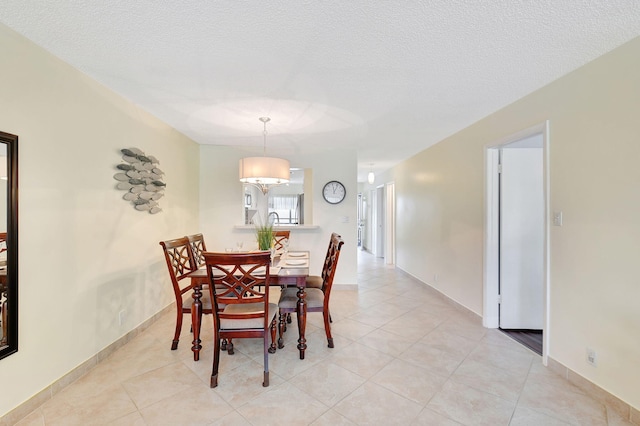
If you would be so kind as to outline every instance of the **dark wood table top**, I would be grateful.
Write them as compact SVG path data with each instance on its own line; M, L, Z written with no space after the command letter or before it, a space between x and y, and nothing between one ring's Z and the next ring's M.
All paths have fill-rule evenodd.
M272 271L269 277L274 278L299 277L305 277L309 275L309 268L285 268L275 267L278 273L274 275ZM206 279L207 275L206 268L200 268L188 274L188 278L197 279Z

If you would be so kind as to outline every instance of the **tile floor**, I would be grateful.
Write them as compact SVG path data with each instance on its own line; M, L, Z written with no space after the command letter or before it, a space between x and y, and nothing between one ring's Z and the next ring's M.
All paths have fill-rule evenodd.
M327 348L320 314L309 314L307 355L300 361L296 347L297 330L294 323L286 334L285 348L270 356L270 387L263 389L261 342L256 339L236 340L236 355L222 354L218 388L209 389L212 355L210 342L205 337L200 361L194 363L190 349L189 320L185 323L178 351L170 351L174 315L167 314L80 379L21 421L19 425L314 425L619 425L628 424L613 412L541 365L540 357L497 331L483 328L479 318L450 304L435 292L402 272L388 267L368 253L359 252L358 291L335 289L331 300L335 349ZM206 315L203 336L211 336L211 323Z

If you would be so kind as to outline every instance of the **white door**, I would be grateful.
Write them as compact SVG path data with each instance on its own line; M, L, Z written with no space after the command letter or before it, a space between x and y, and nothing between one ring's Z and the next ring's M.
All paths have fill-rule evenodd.
M543 329L544 300L543 262L544 226L543 160L542 148L504 147L501 152L500 197L500 249L499 282L501 299L499 314L499 327L505 329L526 329L539 330Z

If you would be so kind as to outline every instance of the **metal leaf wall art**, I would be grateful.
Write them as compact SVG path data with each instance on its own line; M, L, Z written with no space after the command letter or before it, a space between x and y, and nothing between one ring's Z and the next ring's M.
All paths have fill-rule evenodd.
M125 162L116 165L118 172L113 177L118 181L117 188L118 189L127 191L123 197L125 200L130 201L136 210L149 212L151 214L155 214L162 211L158 204L158 200L164 196L164 191L166 184L162 181L164 172L157 167L159 161L153 156L147 155L138 148L131 148L127 149L121 149L122 158Z

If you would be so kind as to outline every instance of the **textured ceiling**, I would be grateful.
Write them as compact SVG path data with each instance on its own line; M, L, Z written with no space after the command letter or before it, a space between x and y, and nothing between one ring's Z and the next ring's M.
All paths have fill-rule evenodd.
M640 2L636 0L504 0L500 1L410 0L257 1L119 0L1 0L0 21L153 114L201 144L242 145L252 152L262 152L262 124L257 117L269 116L267 154L289 156L350 145L358 150L359 180L364 181L369 170L382 171L633 38L640 34Z

